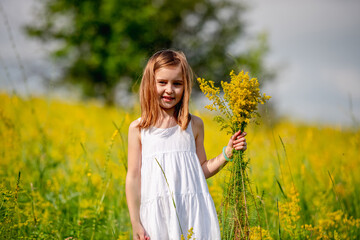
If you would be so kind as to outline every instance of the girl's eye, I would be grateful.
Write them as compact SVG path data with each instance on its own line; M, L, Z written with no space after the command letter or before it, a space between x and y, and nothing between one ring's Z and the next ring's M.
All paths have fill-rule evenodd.
M174 85L181 86L183 84L180 82L175 82Z

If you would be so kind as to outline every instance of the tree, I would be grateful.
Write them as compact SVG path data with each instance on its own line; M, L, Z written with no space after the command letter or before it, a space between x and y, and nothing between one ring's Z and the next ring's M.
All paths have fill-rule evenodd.
M244 10L244 6L236 1L230 0L104 0L43 0L35 21L24 28L29 36L40 39L46 43L54 41L58 42L60 46L51 53L52 57L64 68L63 75L59 80L63 82L69 82L81 86L85 96L103 97L107 103L114 103L115 87L120 81L128 81L129 88L138 85L141 74L146 61L154 51L166 48L173 48L183 50L188 58L190 64L196 73L218 81L225 79L232 67L238 62L242 64L255 74L262 74L266 72L262 64L262 60L266 50L261 50L260 55L252 56L262 48L253 49L249 52L244 54L235 53L229 58L229 51L243 34L244 25L240 17Z

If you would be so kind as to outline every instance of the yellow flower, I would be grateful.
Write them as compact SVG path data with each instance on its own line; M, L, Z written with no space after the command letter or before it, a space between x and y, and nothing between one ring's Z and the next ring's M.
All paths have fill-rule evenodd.
M113 134L111 138L112 143L119 132L117 129L116 129Z
M230 76L230 83L221 81L221 86L224 93L222 98L220 95L220 88L214 86L214 81L207 81L203 78L197 78L201 90L212 103L212 105L207 105L206 108L212 111L214 110L218 110L230 121L232 126L238 126L243 123L245 124L249 123L251 118L255 117L258 104L263 104L272 97L265 94L261 95L260 93L258 80L255 78L249 78L248 73L240 72L237 76L232 69ZM223 126L224 128L231 125Z
M264 229L259 226L255 226L250 228L250 234L249 239L252 240L272 240L272 238L270 234L267 230Z
M188 231L188 234L186 240L191 240L193 234L194 234L192 226ZM185 238L183 234L181 236L181 240L185 240Z
M360 219L354 219L353 217L349 217L344 213L340 210L332 212L326 214L325 218L319 219L315 226L305 224L301 227L304 231L304 236L307 237L313 236L318 238L315 239L355 239L356 235L356 232L359 226L357 225L360 221Z
M285 231L289 233L292 236L294 236L296 228L297 228L297 224L300 218L299 211L300 213L299 198L299 192L298 194L295 188L296 187L291 187L289 193L288 197L289 197L288 201L284 202L279 202L279 215L281 224Z
M191 227L188 231L187 239L189 240L189 238L190 240L193 234L193 228Z

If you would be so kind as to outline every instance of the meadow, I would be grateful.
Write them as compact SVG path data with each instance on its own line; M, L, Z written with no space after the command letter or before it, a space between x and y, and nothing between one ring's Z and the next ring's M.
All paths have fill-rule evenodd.
M139 107L124 109L116 107L106 107L95 101L81 102L32 97L25 99L14 95L1 93L0 101L0 239L131 239L131 229L125 195L125 179L127 168L127 132L130 122L139 117ZM250 207L250 216L252 223L251 239L360 239L360 233L360 178L360 128L296 123L285 120L275 122L261 121L259 125L251 124L247 129L248 148L246 155L250 162L247 172L251 183L248 194L253 199L254 205ZM209 159L221 153L222 146L226 145L229 137L225 132L219 132L217 123L212 120L213 116L205 110L192 107L191 112L202 117L205 124L205 148ZM208 180L209 189L214 200L217 211L221 211L223 194L229 172L227 165L220 173Z

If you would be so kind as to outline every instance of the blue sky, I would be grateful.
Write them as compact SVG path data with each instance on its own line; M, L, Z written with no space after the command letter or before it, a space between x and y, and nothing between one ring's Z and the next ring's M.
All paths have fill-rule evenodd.
M269 38L270 51L265 62L270 66L279 69L277 78L262 90L272 96L279 113L301 121L347 125L352 123L349 100L351 97L352 105L352 113L360 122L360 1L356 0L304 0L300 1L282 0L254 0L245 2L248 6L248 10L243 18L247 23L247 30L249 39L261 31L267 31ZM22 58L29 78L29 88L34 93L46 93L46 88L41 87L41 74L46 71L56 75L57 71L56 67L48 64L45 57L48 50L52 46L44 46L38 42L27 39L20 30L21 25L31 20L31 11L34 6L34 0L2 0L2 5L10 24L17 50ZM0 89L11 89L10 81L15 85L19 92L25 91L16 62L14 50L11 45L2 13L0 19ZM10 76L5 75L7 71Z

